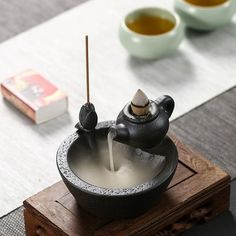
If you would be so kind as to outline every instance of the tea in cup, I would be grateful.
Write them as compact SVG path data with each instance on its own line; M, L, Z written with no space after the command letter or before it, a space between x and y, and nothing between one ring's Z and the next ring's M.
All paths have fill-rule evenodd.
M122 44L127 50L131 55L142 58L149 59L154 59L159 58L176 50L183 38L184 27L178 15L171 11L164 9L156 7L150 7L148 8L143 8L135 10L127 14L121 24L119 32L119 37Z
M177 12L188 27L199 30L212 30L222 26L230 22L233 16L236 11L236 0L175 0L175 8Z

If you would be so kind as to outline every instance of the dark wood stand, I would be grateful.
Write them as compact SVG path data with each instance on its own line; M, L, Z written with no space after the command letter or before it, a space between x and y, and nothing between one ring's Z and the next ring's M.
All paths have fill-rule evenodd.
M192 151L172 136L177 146L179 154L179 164L175 175L171 183L161 199L156 204L154 207L144 214L136 218L113 221L109 219L98 218L87 213L77 205L74 199L65 186L62 181L57 183L50 187L24 201L24 210L26 233L29 236L33 235L46 236L88 236L93 235L100 236L105 235L110 236L114 235L125 236L129 235L152 236L175 236L182 232L187 230L196 224L210 220L225 210L229 208L230 176L197 153Z

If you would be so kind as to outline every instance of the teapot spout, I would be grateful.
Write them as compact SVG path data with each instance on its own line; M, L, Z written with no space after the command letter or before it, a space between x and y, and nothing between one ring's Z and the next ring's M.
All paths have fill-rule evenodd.
M123 124L119 124L117 125L111 126L109 130L110 137L114 140L122 143L127 143L129 139L129 132L125 125Z

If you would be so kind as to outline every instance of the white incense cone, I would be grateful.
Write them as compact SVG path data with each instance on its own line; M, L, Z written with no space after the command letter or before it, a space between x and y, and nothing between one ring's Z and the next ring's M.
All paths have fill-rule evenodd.
M142 90L138 89L131 102L131 108L133 113L138 116L142 116L147 114L149 109L149 105L150 103L148 98L144 92Z

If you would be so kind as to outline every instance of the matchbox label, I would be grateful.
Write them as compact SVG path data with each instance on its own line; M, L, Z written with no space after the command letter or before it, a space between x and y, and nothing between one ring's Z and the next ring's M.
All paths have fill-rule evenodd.
M35 110L39 109L41 107L49 105L49 104L64 98L67 96L54 85L47 80L41 75L31 70L25 72L15 76L9 78L3 81L2 86L6 87L8 90L16 96L20 98L23 102L27 104Z

